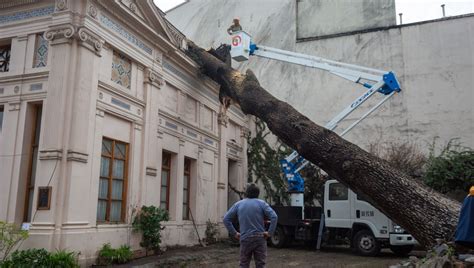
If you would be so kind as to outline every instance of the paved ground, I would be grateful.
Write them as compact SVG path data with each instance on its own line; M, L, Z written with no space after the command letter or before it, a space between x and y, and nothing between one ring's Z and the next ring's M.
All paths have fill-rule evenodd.
M339 247L335 247L318 251L300 246L294 246L290 248L281 249L269 248L267 262L267 267L271 268L276 267L325 267L329 268L333 267L364 268L370 268L387 267L393 264L397 264L403 259L396 256L388 250L384 250L379 257L364 257L353 254L349 248ZM226 243L219 243L205 248L201 247L194 247L170 249L163 253L162 255L149 257L137 260L123 267L139 267L143 268L160 267L238 267L238 256L239 248Z

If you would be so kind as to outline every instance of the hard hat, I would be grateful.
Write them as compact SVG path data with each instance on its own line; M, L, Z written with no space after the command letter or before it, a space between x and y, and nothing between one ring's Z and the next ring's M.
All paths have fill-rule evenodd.
M469 196L473 196L474 198L474 186L471 186L469 193Z

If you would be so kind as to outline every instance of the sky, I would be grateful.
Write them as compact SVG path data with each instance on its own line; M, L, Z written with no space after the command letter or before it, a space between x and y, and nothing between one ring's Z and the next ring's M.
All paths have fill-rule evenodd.
M445 4L445 10L446 16L451 16L470 13L474 13L474 0L395 0L396 4L397 24L400 24L398 13L403 13L402 17L402 21L404 24L414 22L442 18L442 11L441 4ZM165 12L171 8L186 1L182 0L154 0L156 5Z

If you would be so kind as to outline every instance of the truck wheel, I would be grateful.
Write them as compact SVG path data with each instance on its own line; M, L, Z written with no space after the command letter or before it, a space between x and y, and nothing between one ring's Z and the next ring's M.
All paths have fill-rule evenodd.
M406 256L413 250L414 246L412 245L405 245L403 246L390 246L391 251L398 256L404 257Z
M287 239L287 238L282 227L278 225L274 233L270 238L270 243L273 247L280 248L284 247L286 245Z
M380 242L375 238L371 231L367 230L361 230L356 233L356 234L353 241L354 247L360 255L367 256L375 256L380 252L381 248Z

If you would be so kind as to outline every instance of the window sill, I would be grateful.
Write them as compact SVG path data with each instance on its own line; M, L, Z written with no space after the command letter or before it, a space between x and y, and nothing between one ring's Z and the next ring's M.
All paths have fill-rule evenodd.
M133 226L131 224L121 223L97 223L96 227L99 229L103 229L118 228L129 228Z

